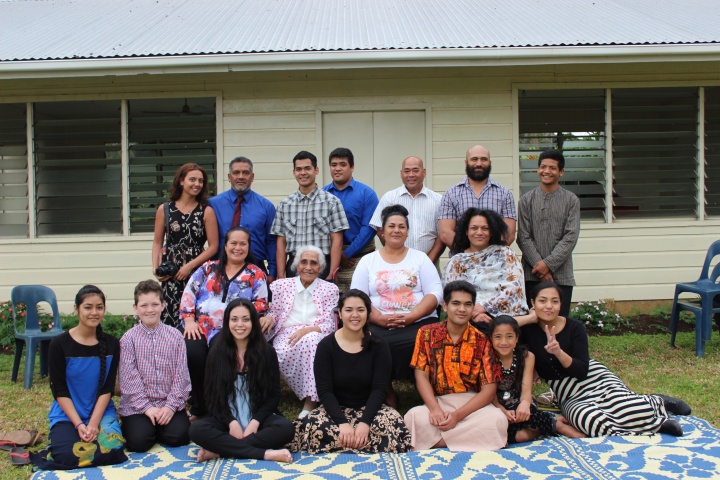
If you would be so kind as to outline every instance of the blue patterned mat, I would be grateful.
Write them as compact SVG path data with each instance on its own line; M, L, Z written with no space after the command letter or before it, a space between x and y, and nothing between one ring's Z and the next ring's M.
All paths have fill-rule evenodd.
M711 427L706 421L692 417L678 417L686 434L679 438L666 435L592 438L577 440L557 437L515 446L501 451L469 453L453 453L445 449L407 453L399 455L387 454L366 455L340 454L311 455L295 454L293 464L279 464L275 462L221 459L199 464L194 461L198 447L164 448L157 446L145 454L129 454L130 461L118 466L86 469L67 472L40 472L33 475L34 480L70 480L189 479L207 480L231 478L284 479L298 478L309 479L443 479L454 478L463 479L482 478L505 479L659 479L720 478L720 431Z

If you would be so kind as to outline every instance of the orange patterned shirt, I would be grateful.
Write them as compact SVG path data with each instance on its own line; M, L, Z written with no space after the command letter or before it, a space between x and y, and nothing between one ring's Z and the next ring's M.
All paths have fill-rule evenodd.
M436 395L442 395L472 391L479 392L483 384L498 383L501 379L501 365L497 361L490 341L478 330L470 324L457 343L453 342L447 331L446 321L424 326L418 332L410 366L427 372Z

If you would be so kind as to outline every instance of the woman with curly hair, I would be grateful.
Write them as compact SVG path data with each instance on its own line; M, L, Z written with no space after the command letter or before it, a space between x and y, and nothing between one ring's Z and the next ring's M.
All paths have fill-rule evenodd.
M213 209L207 206L208 176L203 167L193 163L186 163L177 170L170 191L169 201L160 205L156 212L152 253L153 273L162 284L166 306L163 315L163 323L176 327L180 326L179 307L182 294L188 279L197 268L215 256L219 244L217 221ZM161 264L172 265L175 272L156 271ZM203 249L207 240L208 248Z
M470 208L462 216L455 227L455 236L451 251L455 254L446 266L443 278L444 285L457 280L466 280L475 286L477 292L476 303L472 318L473 324L486 334L488 324L495 315L503 314L515 317L528 314L524 286L524 278L521 263L512 248L506 246L503 240L507 232L507 226L500 215L494 211Z

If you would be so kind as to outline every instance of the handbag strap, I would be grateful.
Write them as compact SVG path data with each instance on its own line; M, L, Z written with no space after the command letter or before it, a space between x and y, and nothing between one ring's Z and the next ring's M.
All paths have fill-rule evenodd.
M170 243L170 229L169 225L170 221L169 204L169 202L164 202L163 204L165 224L165 240L166 238L165 244L167 247Z

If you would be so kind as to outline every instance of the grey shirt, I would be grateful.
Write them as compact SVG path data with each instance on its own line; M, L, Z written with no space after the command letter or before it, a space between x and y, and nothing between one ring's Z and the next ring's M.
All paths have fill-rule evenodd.
M539 281L540 279L531 273L534 265L543 259L549 268L555 282L560 285L575 286L572 259L572 252L577 242L580 228L580 202L575 194L561 187L548 194L538 187L520 197L518 208L518 230L517 243L523 253L522 260L526 281Z

